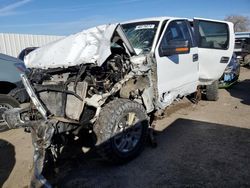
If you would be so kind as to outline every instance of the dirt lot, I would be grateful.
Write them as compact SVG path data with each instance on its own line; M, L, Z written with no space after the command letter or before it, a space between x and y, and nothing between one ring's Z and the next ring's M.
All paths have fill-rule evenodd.
M157 122L157 135L158 147L154 149L149 146L146 147L144 152L137 158L126 165L118 166L114 166L100 162L99 158L94 154L83 154L77 156L72 162L63 164L59 169L57 177L59 183L59 187L167 187L250 187L250 75L250 69L242 68L241 72L240 83L227 90L220 90L220 99L216 102L201 101L198 105L191 104L188 100L184 100L169 109L167 117ZM21 130L14 130L3 133L0 133L0 187L24 187L28 185L32 166L32 155L33 149L31 143L30 135L25 133Z

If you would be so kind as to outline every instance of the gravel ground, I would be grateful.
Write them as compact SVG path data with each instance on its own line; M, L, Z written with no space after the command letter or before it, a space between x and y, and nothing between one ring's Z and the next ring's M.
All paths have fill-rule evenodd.
M116 166L104 163L93 153L82 154L69 162L61 165L56 176L58 181L58 187L156 187L250 187L250 96L250 69L242 68L241 70L240 83L227 90L220 90L219 94L220 98L217 102L200 101L198 105L191 104L188 100L184 100L168 109L166 117L157 121L157 132L156 136L158 144L158 148L152 148L148 145L142 154L134 160L124 165ZM29 184L33 149L31 143L30 135L25 133L21 130L12 130L4 133L0 133L0 187L24 187Z

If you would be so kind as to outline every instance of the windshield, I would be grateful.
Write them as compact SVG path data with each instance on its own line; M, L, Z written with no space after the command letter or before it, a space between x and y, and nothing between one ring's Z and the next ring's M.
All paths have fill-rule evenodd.
M148 21L146 22L140 22L125 24L122 25L122 27L127 37L134 48L137 54L147 53L151 51L152 46L153 42L159 23L160 22L154 21Z

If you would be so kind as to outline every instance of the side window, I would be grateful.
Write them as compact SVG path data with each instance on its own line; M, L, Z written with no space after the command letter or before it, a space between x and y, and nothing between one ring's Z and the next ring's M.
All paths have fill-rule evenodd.
M172 41L179 40L185 40L189 41L190 46L191 44L191 37L189 29L186 23L186 21L182 20L178 21L174 21L170 22L165 32L161 42L160 44L160 48L165 47L166 47L171 44Z
M205 48L218 49L222 49L226 50L228 48L229 42L229 30L227 24L223 23L206 21L199 21L197 24L197 29L195 29L199 32L196 34L198 39L198 47Z

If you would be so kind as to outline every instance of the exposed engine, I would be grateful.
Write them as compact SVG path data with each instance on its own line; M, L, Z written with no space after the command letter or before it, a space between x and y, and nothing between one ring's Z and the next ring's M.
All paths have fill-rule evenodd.
M73 122L82 124L88 122L95 114L95 108L85 105L84 98L91 98L94 94L101 95L110 91L114 85L116 83L123 79L126 74L131 70L129 58L125 53L116 53L122 50L115 48L112 50L117 52L110 57L102 66L97 66L93 64L84 64L77 66L70 67L66 69L62 68L50 69L46 70L42 69L33 69L29 75L29 79L33 86L37 94L47 111L49 116L53 116L63 122Z

